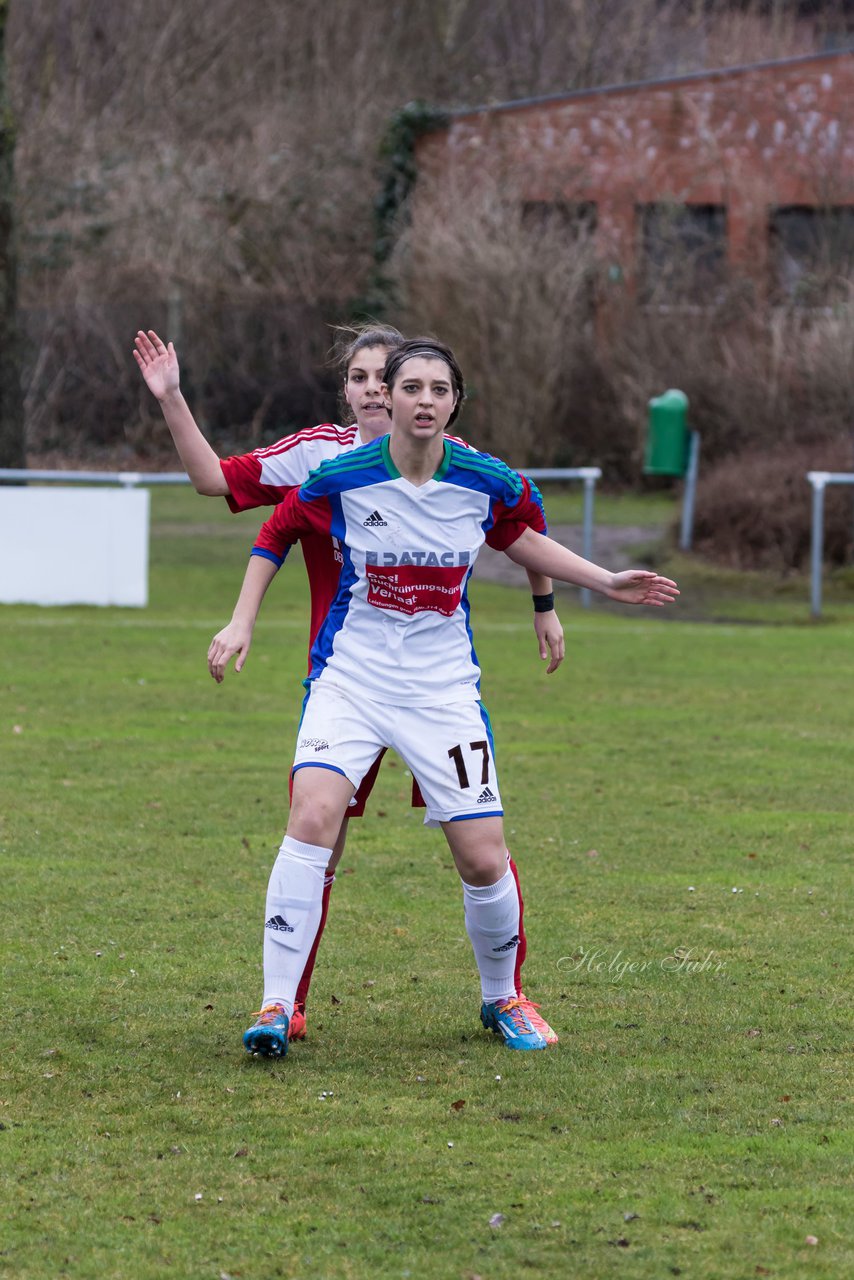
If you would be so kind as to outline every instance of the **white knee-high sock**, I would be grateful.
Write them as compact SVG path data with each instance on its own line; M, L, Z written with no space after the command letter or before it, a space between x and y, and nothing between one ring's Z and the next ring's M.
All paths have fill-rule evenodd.
M264 966L264 1006L276 1002L282 1004L291 1017L297 986L316 935L321 913L325 873L333 850L304 843L285 836L269 879L266 902L263 956Z
M520 942L519 929L520 920L518 891L509 867L500 880L490 886L471 886L462 881L466 929L472 945L481 980L483 1000L490 1003L516 998L514 981L516 950Z

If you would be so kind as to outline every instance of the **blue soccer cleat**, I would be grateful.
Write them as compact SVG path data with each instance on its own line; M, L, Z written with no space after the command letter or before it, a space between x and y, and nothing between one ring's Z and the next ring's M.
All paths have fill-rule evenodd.
M514 998L503 1003L496 1004L484 1002L481 1008L481 1020L484 1027L503 1037L505 1046L514 1050L537 1050L546 1048L549 1041L534 1027L526 1007L527 1001Z
M243 1044L248 1053L274 1058L282 1057L287 1053L288 1045L289 1019L284 1007L278 1003L273 1003L263 1007L255 1016L257 1021L243 1034Z

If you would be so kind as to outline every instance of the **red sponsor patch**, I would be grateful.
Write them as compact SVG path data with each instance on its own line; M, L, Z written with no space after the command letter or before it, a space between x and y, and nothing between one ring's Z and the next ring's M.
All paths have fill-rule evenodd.
M427 567L409 566L383 567L370 565L365 568L368 584L368 602L378 608L395 611L410 615L425 611L433 611L449 617L454 613L460 602L463 582L468 572L468 566L453 567L433 566Z

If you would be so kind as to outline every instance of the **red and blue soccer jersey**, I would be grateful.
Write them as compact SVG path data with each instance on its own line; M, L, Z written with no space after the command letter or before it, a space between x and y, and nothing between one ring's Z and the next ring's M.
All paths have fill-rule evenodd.
M358 447L362 444L356 424L343 427L329 422L291 434L272 445L245 454L222 459L220 465L230 489L226 501L233 512L240 512L260 506L278 504L289 489L300 486L322 462Z
M279 504L287 492L301 485L322 462L358 448L362 444L356 424L343 427L329 422L294 433L270 446L245 454L222 459L220 465L230 490L225 500L234 513L261 506ZM311 532L299 535L310 586L311 608L309 646L313 643L335 597L342 563L340 552L329 536Z
M532 483L499 460L446 437L442 464L429 482L417 487L401 476L391 459L388 436L321 465L298 490L288 491L261 530L253 552L281 563L291 543L309 533L335 539L342 558L337 594L311 649L311 678L339 684L377 702L427 706L478 699L480 673L471 635L467 583L483 541L500 551L510 546L527 526L545 534L546 524L539 492Z

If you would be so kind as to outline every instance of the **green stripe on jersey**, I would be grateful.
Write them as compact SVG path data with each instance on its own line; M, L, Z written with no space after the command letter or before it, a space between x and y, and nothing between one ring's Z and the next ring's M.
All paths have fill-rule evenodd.
M391 479L403 478L391 456L390 447L390 435L382 437L381 448L383 460ZM451 441L443 440L443 458L432 478L438 481L443 479L450 465L452 446Z
M521 494L523 490L522 478L502 461L459 448L454 451L455 455L454 461L461 467L485 474L501 480L510 485L516 494Z
M364 451L371 447L367 445L334 458L325 460L310 472L302 487L306 488L311 486L313 478L317 475L322 466L324 476L336 475L348 472L352 470L362 470L376 460L374 458L364 458ZM363 453L361 458L355 460L355 454Z

